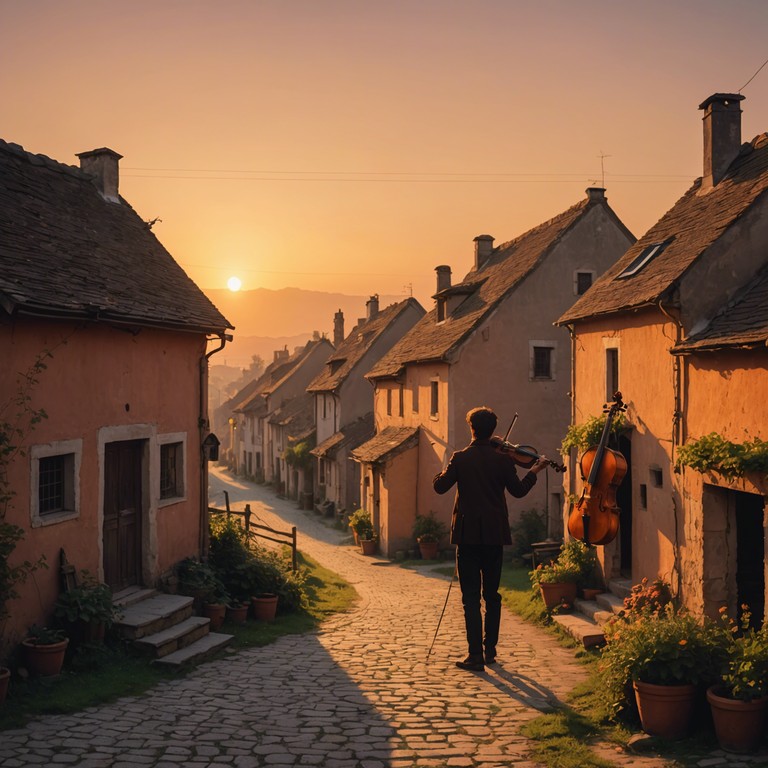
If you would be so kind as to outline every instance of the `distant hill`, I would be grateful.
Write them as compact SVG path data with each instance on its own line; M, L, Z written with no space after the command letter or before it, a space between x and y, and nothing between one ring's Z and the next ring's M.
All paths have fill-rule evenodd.
M334 314L341 308L345 319L345 335L349 332L359 319L366 316L366 302L371 296L358 296L290 288L275 290L260 288L248 291L233 292L225 289L208 289L204 292L235 328L233 342L225 347L215 358L216 363L239 367L247 367L253 354L259 354L267 364L272 361L275 350L287 347L292 352L296 346L302 346L316 331L332 339ZM380 309L402 300L405 296L379 295Z

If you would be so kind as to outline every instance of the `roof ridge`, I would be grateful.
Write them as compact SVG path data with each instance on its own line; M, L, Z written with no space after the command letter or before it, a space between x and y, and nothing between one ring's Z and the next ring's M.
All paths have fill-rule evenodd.
M35 165L43 165L53 171L70 174L81 178L85 175L81 169L77 166L63 163L41 153L33 153L26 150L22 145L15 143L6 141L0 138L0 149L16 156L22 158Z

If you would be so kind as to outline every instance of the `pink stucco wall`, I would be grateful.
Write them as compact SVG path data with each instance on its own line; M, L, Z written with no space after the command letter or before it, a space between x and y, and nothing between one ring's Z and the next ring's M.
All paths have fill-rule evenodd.
M23 438L26 450L60 441L82 441L78 516L40 527L30 528L30 457L18 456L9 471L9 479L15 493L6 520L27 530L26 537L14 553L11 561L47 559L49 570L38 570L20 590L22 597L8 605L12 615L5 629L6 642L20 635L32 623L47 621L59 587L59 549L63 548L71 565L102 577L103 444L116 439L138 439L145 440L143 478L144 490L142 571L144 583L152 584L179 559L199 553L201 476L199 416L201 407L200 359L205 352L205 338L197 334L144 329L136 333L93 324L74 325L27 321L13 326L0 326L0 345L5 356L0 372L0 401L5 405L16 390L16 373L26 371L40 352L49 349L53 354L30 393L32 408L44 408L48 416ZM166 434L185 441L185 498L163 503L159 501L159 444Z

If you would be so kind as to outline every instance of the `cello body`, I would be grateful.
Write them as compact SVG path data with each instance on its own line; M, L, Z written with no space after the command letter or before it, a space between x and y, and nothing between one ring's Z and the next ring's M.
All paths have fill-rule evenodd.
M598 447L592 447L583 454L579 462L582 476L586 484L584 491L574 511L569 518L569 534L590 544L601 545L611 542L618 534L620 509L616 502L617 490L627 471L627 462L622 453L605 447L597 473L596 480L593 485L585 481L589 476L598 451Z
M579 461L584 488L582 495L569 516L568 529L570 535L581 540L588 545L600 545L609 543L616 537L619 528L620 510L617 504L616 496L618 488L626 474L628 466L625 457L619 452L607 447L608 438L613 419L617 413L625 410L621 392L615 392L613 404L606 410L607 414L605 425L599 444L586 450Z

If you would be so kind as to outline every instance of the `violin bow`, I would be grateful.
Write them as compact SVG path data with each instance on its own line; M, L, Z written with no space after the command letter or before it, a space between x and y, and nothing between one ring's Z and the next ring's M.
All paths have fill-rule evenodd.
M506 433L504 437L504 442L507 442L507 440L519 416L520 415L516 412Z

